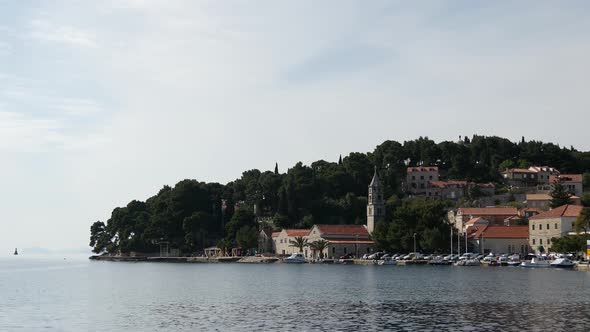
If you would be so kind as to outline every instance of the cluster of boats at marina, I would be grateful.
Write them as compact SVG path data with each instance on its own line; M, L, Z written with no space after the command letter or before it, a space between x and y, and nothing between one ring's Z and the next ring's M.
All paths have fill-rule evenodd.
M402 265L418 264L468 266L508 266L530 268L547 268L551 267L562 268L573 268L577 263L566 256L560 255L552 257L530 254L523 256L516 254L501 254L497 255L492 253L486 255L467 253L460 255L453 254L449 255L423 255L419 253L401 254L391 254L380 252L364 255L359 261L365 264L388 265ZM337 259L328 259L324 260L312 259L308 259L301 253L295 253L283 260L284 263L293 263L297 264L306 263L352 263L356 261L353 258L348 256Z

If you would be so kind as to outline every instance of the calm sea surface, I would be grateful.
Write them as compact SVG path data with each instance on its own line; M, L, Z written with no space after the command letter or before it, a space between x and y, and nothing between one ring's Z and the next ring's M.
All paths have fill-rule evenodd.
M369 330L482 331L590 331L590 273L549 269L529 269L505 267L396 266L289 265L195 264L95 262L84 259L28 259L21 256L0 259L0 331L267 331L276 330L365 331Z

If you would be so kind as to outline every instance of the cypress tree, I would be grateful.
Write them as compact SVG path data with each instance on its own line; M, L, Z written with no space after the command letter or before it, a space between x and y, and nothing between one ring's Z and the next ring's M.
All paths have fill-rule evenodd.
M279 174L278 167L278 162L276 162L275 165L274 174L278 175Z
M556 208L568 204L572 204L571 195L565 188L562 183L562 182L559 178L553 183L553 188L550 194L551 198L550 204L551 208Z

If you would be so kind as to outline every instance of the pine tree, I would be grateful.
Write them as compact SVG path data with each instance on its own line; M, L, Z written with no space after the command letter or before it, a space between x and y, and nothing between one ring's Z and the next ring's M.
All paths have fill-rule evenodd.
M341 155L339 156L338 165L342 165L342 156Z
M567 191L562 183L561 179L557 178L557 179L553 184L553 188L550 194L551 198L550 204L551 208L556 208L568 204L572 204L571 198L572 194Z

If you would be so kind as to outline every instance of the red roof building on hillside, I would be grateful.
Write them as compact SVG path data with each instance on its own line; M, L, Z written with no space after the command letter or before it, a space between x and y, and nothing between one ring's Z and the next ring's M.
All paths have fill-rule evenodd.
M368 238L369 234L365 225L337 225L319 224L315 226L319 232L320 236L325 238L336 237L340 238L345 237L355 238L354 237ZM313 232L314 228L310 231Z
M491 225L487 226L483 225L478 225L469 228L469 231L467 236L474 249L475 252L486 253L506 253L510 254L515 253L525 254L531 251L528 244L529 236L529 226L505 226Z
M558 179L571 194L582 197L583 193L583 174L563 174L559 175L550 177L550 184L554 184Z
M485 219L494 225L504 225L506 220L512 217L518 216L518 209L513 207L486 207L484 208L459 208L455 216L455 226L456 228L464 231L466 222L474 218L480 217Z
M524 239L528 239L529 235L529 226L507 226L489 225L487 226L474 226L475 230L468 235L468 238L478 238L483 235L485 239Z
M543 212L531 217L530 220L548 219L555 218L566 217L570 217L577 218L581 212L584 206L574 205L564 205L559 207L558 207L548 211Z

